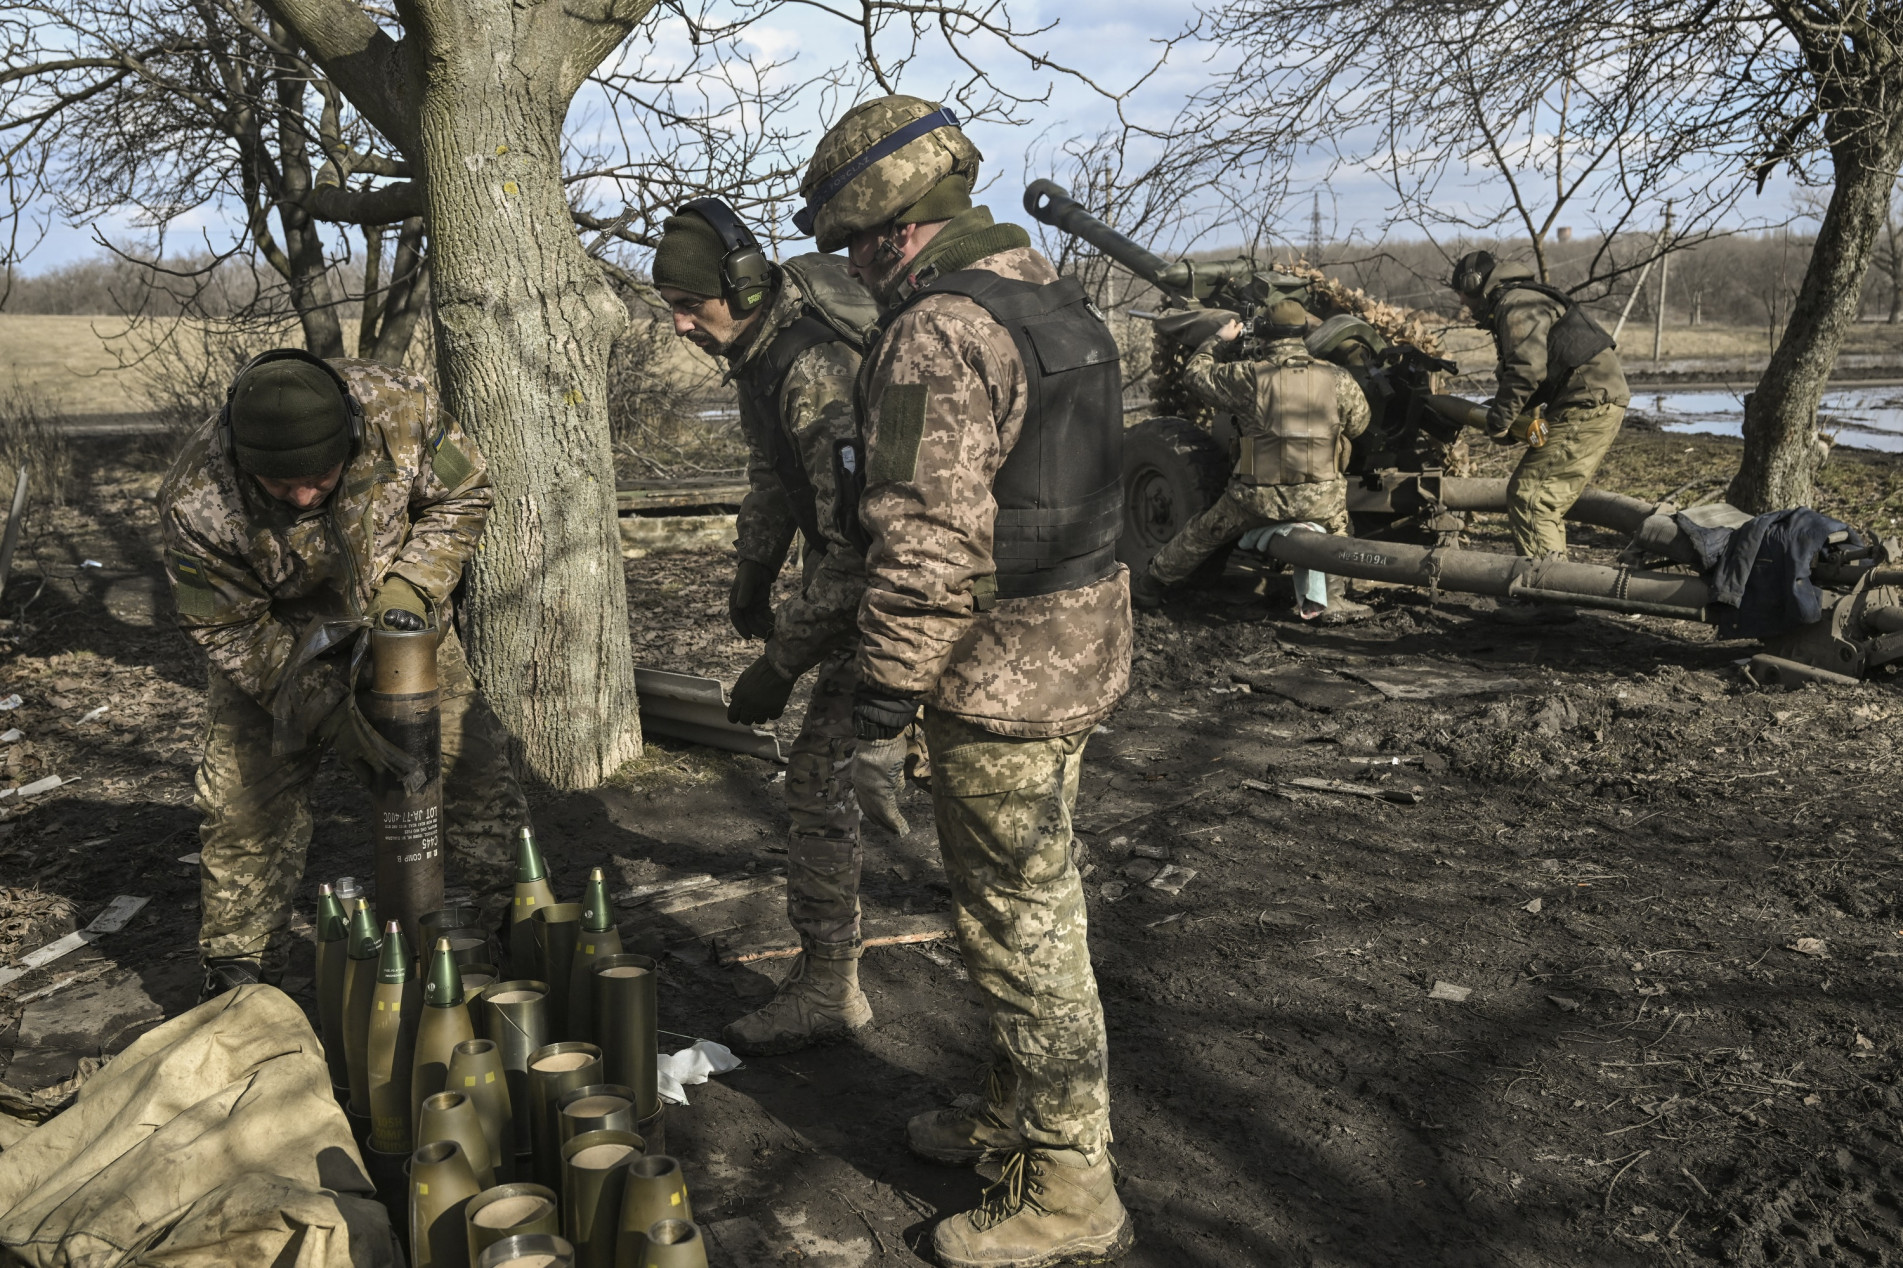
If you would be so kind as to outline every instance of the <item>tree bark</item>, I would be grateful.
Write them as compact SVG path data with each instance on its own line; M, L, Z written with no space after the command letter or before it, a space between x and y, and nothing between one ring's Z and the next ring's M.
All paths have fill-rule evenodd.
M1826 450L1816 431L1816 411L1843 342L1854 321L1877 237L1887 221L1890 192L1903 151L1903 112L1897 118L1865 121L1845 142L1832 146L1835 177L1833 189L1783 334L1755 391L1746 398L1743 424L1744 454L1727 496L1731 504L1754 514L1809 504L1814 477Z
M368 356L384 364L401 365L405 359L428 294L428 264L423 254L424 224L421 216L404 221L397 235L395 255L390 267L388 288L381 301L379 323Z

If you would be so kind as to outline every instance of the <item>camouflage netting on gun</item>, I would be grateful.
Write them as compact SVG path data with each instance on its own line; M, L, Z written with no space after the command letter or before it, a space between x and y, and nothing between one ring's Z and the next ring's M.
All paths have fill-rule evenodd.
M1284 271L1309 280L1313 288L1308 308L1324 319L1342 312L1354 313L1389 341L1411 345L1430 355L1439 355L1439 344L1430 322L1444 324L1444 319L1387 303L1327 275L1321 270L1302 262L1284 267Z

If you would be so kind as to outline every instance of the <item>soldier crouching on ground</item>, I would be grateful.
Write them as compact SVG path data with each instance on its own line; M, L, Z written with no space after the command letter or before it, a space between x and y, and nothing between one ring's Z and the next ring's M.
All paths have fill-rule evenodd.
M1568 294L1534 280L1532 268L1520 262L1499 262L1487 251L1465 254L1456 264L1450 284L1481 327L1492 334L1498 354L1496 394L1489 408L1485 431L1500 445L1525 441L1529 446L1508 482L1508 526L1518 553L1534 560L1565 556L1565 516L1594 475L1618 435L1631 396L1613 340Z
M1367 429L1372 415L1364 392L1346 370L1310 356L1303 342L1308 315L1299 302L1284 300L1272 305L1258 323L1258 334L1269 342L1260 358L1218 364L1216 351L1242 334L1240 317L1217 309L1171 314L1157 321L1159 332L1184 341L1202 336L1183 377L1192 390L1218 408L1234 413L1242 439L1239 464L1219 500L1192 519L1154 555L1147 570L1132 581L1132 600L1139 608L1160 608L1167 588L1186 580L1213 553L1252 530L1276 524L1312 524L1331 534L1344 535L1348 527L1346 469L1353 439ZM1365 618L1372 610L1347 598L1345 578L1327 575L1325 592L1306 593L1307 570L1297 572L1296 614L1332 624Z
M511 842L528 809L509 762L506 734L475 686L450 620L450 597L485 525L493 497L482 456L420 377L364 360L325 361L299 350L281 349L256 357L234 377L223 412L200 425L175 461L160 492L161 525L180 626L209 658L204 754L196 776L196 805L201 814L201 954L206 970L205 997L245 983L280 980L286 963L291 905L312 833L310 790L326 747L362 773L380 763L376 738L356 706L353 628L444 629L438 652L446 842L489 925L499 922L512 894Z
M855 745L851 716L858 609L865 586L864 552L842 526L839 453L856 435L851 399L863 343L878 314L872 300L835 257L807 254L777 265L767 260L751 231L718 199L693 200L666 221L651 269L657 291L671 306L676 333L729 363L749 452L749 490L737 519L738 565L730 596L730 619L741 636L766 640L765 651L734 685L729 719L750 725L781 717L797 680L809 670L819 670L785 778L791 829L788 851L787 916L801 938L802 955L770 1003L725 1027L727 1045L745 1055L777 1055L845 1035L870 1023L873 1014L857 979L862 937L858 888L863 856L854 781L876 785L874 820L891 832L906 830L895 800L903 778L903 741ZM800 592L775 610L770 594L797 529L804 544Z
M859 380L857 406L867 445L861 519L870 537L853 719L861 739L891 740L923 709L936 821L963 959L987 1006L993 1063L982 1104L919 1115L907 1127L911 1148L935 1162L999 1167L981 1207L943 1219L933 1232L937 1261L949 1268L1015 1268L1114 1259L1132 1244L1132 1224L1114 1189L1104 1017L1089 954L1082 880L1071 856L1071 823L1086 740L1127 688L1132 640L1125 571L1113 556L1121 518L1121 385L1115 341L1079 286L1032 249L1027 234L970 202L980 156L946 109L908 96L887 96L854 107L823 137L801 187L807 202L795 223L825 250L841 249L886 313Z

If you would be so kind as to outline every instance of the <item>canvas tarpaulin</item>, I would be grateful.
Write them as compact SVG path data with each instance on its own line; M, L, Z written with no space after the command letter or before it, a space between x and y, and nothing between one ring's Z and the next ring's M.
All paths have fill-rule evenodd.
M0 1153L0 1259L41 1268L107 1268L132 1264L185 1268L254 1264L291 1268L395 1268L404 1262L385 1210L374 1198L345 1118L333 1097L322 1048L300 1009L275 987L246 986L220 996L143 1035L82 1086L73 1105Z

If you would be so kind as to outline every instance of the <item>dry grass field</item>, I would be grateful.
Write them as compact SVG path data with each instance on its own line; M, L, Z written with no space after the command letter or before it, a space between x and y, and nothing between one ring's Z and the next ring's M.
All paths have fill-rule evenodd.
M19 386L49 409L72 415L133 413L148 409L143 378L137 369L123 368L115 348L133 360L138 333L128 338L129 323L126 319L101 316L0 315L0 393Z

